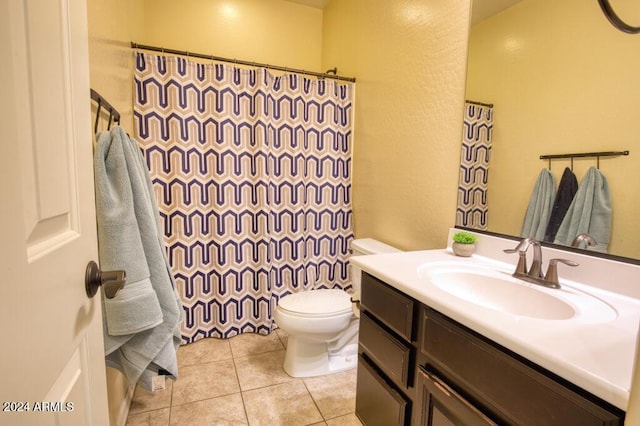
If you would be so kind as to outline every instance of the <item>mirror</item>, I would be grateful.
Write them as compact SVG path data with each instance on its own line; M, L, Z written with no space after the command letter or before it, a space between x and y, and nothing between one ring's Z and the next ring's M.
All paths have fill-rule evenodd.
M572 168L578 182L582 181L588 169L596 165L607 180L611 194L612 222L608 254L640 260L640 189L640 86L637 82L637 74L640 67L640 37L624 33L613 27L603 13L597 1L569 0L473 0L473 15L469 45L466 99L493 105L493 124L488 177L487 200L487 232L519 237L527 207L538 176L544 168L549 168L558 184L566 167ZM541 160L540 155L629 150L629 156ZM640 22L640 3L635 0L611 0L618 14Z

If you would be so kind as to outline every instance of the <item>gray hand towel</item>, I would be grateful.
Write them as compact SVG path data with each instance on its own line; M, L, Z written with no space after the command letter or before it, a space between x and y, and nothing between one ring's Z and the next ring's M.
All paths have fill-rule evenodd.
M588 233L598 242L597 246L588 248L600 252L606 252L610 238L612 219L611 197L607 180L597 168L591 167L585 175L556 235L554 242L559 244L570 245L578 234Z
M527 208L520 236L524 238L531 237L541 241L544 239L545 233L549 220L556 192L556 183L555 178L549 170L543 169L538 177Z

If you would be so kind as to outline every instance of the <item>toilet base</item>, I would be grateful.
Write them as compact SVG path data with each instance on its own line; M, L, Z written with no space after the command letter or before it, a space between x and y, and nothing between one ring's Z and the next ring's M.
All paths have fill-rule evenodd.
M335 373L348 370L356 367L357 363L357 343L351 343L346 345L343 349L336 353L330 355L326 343L311 342L298 339L290 335L288 338L286 354L283 366L286 373L293 377L311 377Z

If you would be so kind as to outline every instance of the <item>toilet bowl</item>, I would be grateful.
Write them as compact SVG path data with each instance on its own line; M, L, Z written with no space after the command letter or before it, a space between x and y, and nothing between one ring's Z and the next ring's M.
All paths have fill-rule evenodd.
M283 369L292 377L309 377L347 370L355 367L357 363L359 312L350 299L359 300L361 277L361 272L359 268L351 266L352 294L336 289L319 289L290 294L280 299L274 315L276 325L288 334L288 339ZM390 253L400 251L392 247L372 239L359 239L351 241L352 256L370 254Z

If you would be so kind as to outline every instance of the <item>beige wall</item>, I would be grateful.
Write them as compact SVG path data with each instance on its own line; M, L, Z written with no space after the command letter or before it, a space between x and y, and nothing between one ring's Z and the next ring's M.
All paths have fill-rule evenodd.
M145 38L136 41L140 43L224 57L314 71L320 71L320 52L322 40L322 10L281 0L146 0L145 17Z
M448 228L454 225L460 148L470 2L466 0L438 0L424 1L402 0L332 0L324 11L323 67L337 66L341 74L357 76L353 193L356 237L374 237L404 250L445 247Z
M489 178L489 230L519 236L528 201L540 170L549 164L539 159L539 155L578 152L630 150L631 156L600 160L600 169L608 181L612 195L613 217L611 253L640 259L640 245L636 243L640 230L637 220L640 215L640 202L637 195L640 184L640 152L636 149L640 126L638 107L640 92L637 76L640 65L640 37L619 32L606 20L597 3L578 0L524 0L517 5L477 25L472 29L469 50L469 74L467 84L467 98L495 104L493 146ZM596 159L574 159L574 172L580 181L589 167L596 165ZM551 163L552 171L559 181L565 167L570 166L570 160L556 160ZM640 3L634 1L636 14L626 9L626 16L640 16Z
M128 132L132 131L132 77L134 64L130 42L141 37L144 29L144 0L92 0L87 2L88 14L89 38L90 82L92 88L96 90L110 102L122 115L121 124ZM102 120L100 125L102 130L102 124L107 120Z

